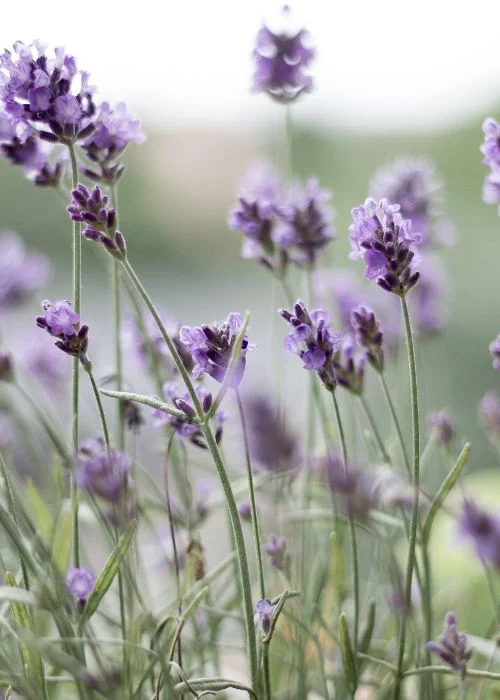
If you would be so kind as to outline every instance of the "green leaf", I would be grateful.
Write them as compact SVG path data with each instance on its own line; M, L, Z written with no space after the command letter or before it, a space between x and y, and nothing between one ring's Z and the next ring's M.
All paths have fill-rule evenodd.
M45 501L40 494L36 486L32 480L28 480L25 485L25 495L29 506L29 510L39 531L47 541L50 537L51 531L53 527L53 518L47 506Z
M376 607L375 600L369 600L367 619L366 620L365 626L362 632L359 644L359 651L364 654L367 654L369 650L373 634L375 622L376 611Z
M339 620L339 641L345 676L348 689L353 698L357 687L357 682L356 663L353 652L349 635L345 613L341 613Z
M344 557L338 534L335 530L330 534L331 578L334 588L334 592L338 602L339 607L341 607L346 595L346 577Z
M137 520L133 520L127 528L118 541L113 551L109 557L101 573L97 579L85 607L81 622L87 622L96 611L105 595L110 587L118 571L120 565L130 546L136 530L137 524Z
M68 569L73 537L73 523L74 521L72 511L69 502L64 502L54 527L52 547L52 558L60 573L65 576Z
M47 698L47 691L45 681L43 666L40 654L27 646L23 641L20 641L20 647L26 670L27 679L37 688L41 690L43 698ZM30 613L25 604L10 599L12 613L16 626L22 631L34 632L32 618ZM18 586L12 573L7 572L5 577L7 586L17 591L21 591Z
M456 483L461 474L464 467L469 457L471 447L470 443L466 443L461 452L454 466L448 474L434 497L429 509L423 528L423 540L427 541L429 537L433 521L441 506L447 496Z

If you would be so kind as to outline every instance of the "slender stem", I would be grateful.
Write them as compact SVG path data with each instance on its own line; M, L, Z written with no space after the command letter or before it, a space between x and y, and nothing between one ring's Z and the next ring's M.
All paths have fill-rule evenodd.
M411 474L411 469L409 457L401 427L398 416L383 373L379 373L379 377L383 392L389 408L400 446L407 472L410 477Z
M92 370L92 366L90 362L85 365L85 369L89 377L91 384L98 409L99 414L101 422L105 444L109 449L110 443L110 437L105 414L102 402L100 393L95 380Z
M466 676L465 675L459 679L459 700L466 700L467 692Z
M410 393L412 413L413 455L412 476L414 497L411 521L405 583L405 599L408 610L411 603L411 592L419 517L420 462L420 441L418 395L418 390L415 353L408 309L405 297L401 297L401 302L408 356L410 383ZM406 624L402 615L399 626L398 645L397 674L393 698L398 699L400 695L406 636Z
M73 278L72 303L76 313L80 314L81 310L81 261L82 253L80 223L73 221L72 226ZM72 367L72 442L74 451L78 451L79 441L79 367L80 363L79 358L75 356ZM73 512L73 552L74 564L75 568L80 568L79 517L79 504L78 487L76 483L74 472L70 473L70 494ZM68 147L71 162L72 178L72 186L76 189L78 182L78 165L74 145L70 143Z
M202 425L206 442L213 458L224 493L235 542L239 566L241 588L242 592L247 640L251 680L253 689L258 688L258 662L255 630L253 618L254 614L249 570L243 533L235 499L224 463L211 429L206 423Z
M120 264L118 260L112 259L112 280L113 302L114 336L115 364L115 382L117 391L122 391L123 387L123 369L121 339L121 295ZM125 432L123 402L117 402L118 412L117 418L118 422L118 449L123 450L125 446ZM111 189L113 205L118 217L118 193L117 186L113 185Z
M350 513L348 517L351 548L353 575L354 611L354 629L353 642L355 657L357 656L359 632L360 606L359 571L356 534L354 520ZM336 391L332 391L332 396L342 455L345 470L348 471L348 457L345 436L339 408L335 392Z
M441 666L434 665L430 666L420 667L411 669L403 673L404 677L426 673L435 674L456 675L456 672L452 670L449 666ZM500 673L496 673L485 670L477 669L467 669L467 677L472 678L482 678L490 680L500 681Z
M375 422L373 415L367 402L363 395L359 395L359 399L373 434L383 460L386 464L390 464L390 458L385 448L384 443Z

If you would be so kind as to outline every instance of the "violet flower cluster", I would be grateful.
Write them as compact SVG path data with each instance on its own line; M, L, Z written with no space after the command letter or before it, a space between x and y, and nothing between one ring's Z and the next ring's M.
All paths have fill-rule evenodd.
M78 358L84 366L88 363L87 353L89 328L86 324L79 327L80 319L79 314L74 311L69 300L60 300L53 304L47 300L42 303L42 307L45 315L36 317L36 322L39 327L46 330L51 335L59 340L54 344L65 353Z
M132 463L130 458L113 448L107 446L102 438L98 437L82 442L76 456L76 472L78 485L112 504L119 504L121 500L128 481Z
M31 297L33 293L46 283L50 274L50 265L48 259L43 255L28 251L22 240L17 234L8 232L0 235L0 313L7 311L19 305Z
M468 647L468 641L466 635L458 632L456 615L452 612L448 612L446 616L443 628L443 634L439 637L438 641L429 641L426 645L427 649L439 658L455 672L465 677L468 662L472 656L472 649Z
M461 537L472 541L476 552L481 561L500 570L500 517L492 515L481 508L471 500L468 499L464 501L462 511L458 519L458 530Z
M352 310L351 315L351 325L354 331L357 342L365 351L367 360L378 373L382 373L384 369L383 333L379 322L376 317L374 312L364 306L361 306Z
M84 184L79 184L72 192L72 203L67 208L70 219L83 224L82 233L85 238L100 243L113 257L123 260L126 256L126 243L123 234L117 230L117 218L115 209L109 205L109 197L103 193L97 185L90 192Z
M80 609L83 609L95 585L95 578L92 572L87 568L72 568L67 572L66 581L67 592L76 600Z
M482 398L478 408L479 418L481 423L492 441L495 442L500 441L500 398L493 392L487 392Z
M268 397L262 394L245 397L245 414L248 432L250 452L253 464L271 474L277 474L293 473L300 467L300 455L297 437L289 428L283 416L278 411L278 407L273 405Z
M484 121L483 126L484 141L480 149L484 157L482 162L490 168L490 173L486 176L483 187L483 199L485 203L500 205L500 124L492 118L489 118Z
M456 433L453 419L449 411L444 409L436 413L431 414L428 419L429 424L432 430L434 439L440 444L447 446L450 445L454 438Z

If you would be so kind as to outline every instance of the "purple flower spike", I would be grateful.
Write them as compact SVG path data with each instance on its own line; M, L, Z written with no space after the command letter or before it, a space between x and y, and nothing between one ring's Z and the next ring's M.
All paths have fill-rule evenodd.
M493 362L493 368L499 371L500 367L500 334L490 343L489 348L490 355L492 356Z
M481 561L500 570L500 517L494 516L483 510L471 500L464 500L463 509L458 519L458 530L461 537L470 539L473 541L476 552Z
M30 298L35 291L46 283L50 273L50 264L46 257L37 253L32 253L27 250L22 239L14 233L2 233L0 237L0 312L10 310Z
M366 354L366 358L378 373L382 373L384 368L383 334L380 325L373 311L364 306L360 306L352 310L351 317L351 325L355 333L356 339L359 345L365 349Z
M327 485L331 492L340 496L340 506L343 512L358 520L365 520L370 510L375 504L374 482L371 476L354 464L349 464L349 468L346 472L341 456L337 454L330 454L317 462L317 467L322 470L326 478Z
M117 230L117 219L115 209L109 206L109 197L103 194L100 188L96 185L90 192L84 184L79 184L72 192L72 202L67 208L68 216L74 221L83 223L82 233L85 238L102 244L108 252L118 259L124 259L126 255L126 243L123 234Z
M121 500L125 488L127 484L132 463L131 459L113 448L107 448L101 437L84 441L81 445L76 457L77 467L77 481L79 486L87 489L94 494L113 504L118 504Z
M309 313L303 301L299 299L294 306L293 311L280 310L280 314L289 324L292 330L284 339L285 349L298 355L302 360L305 369L316 371L322 382L329 391L333 391L337 382L335 374L334 360L341 347L341 335L333 332L329 323L327 313L322 310L315 310Z
M366 361L366 354L358 348L351 336L347 335L343 339L339 351L333 355L333 364L336 382L351 393L359 396L363 393L364 385L364 376Z
M73 309L69 300L61 300L53 304L48 301L43 302L42 306L45 312L44 316L37 317L36 322L39 327L46 330L51 335L59 339L55 345L64 352L79 359L85 365L88 360L86 354L88 346L88 326L84 325L78 328L80 317Z
M500 440L500 398L493 392L488 392L483 397L479 405L479 414L480 420L490 437L494 442Z
M465 677L468 662L472 656L472 649L468 647L468 643L466 635L458 632L456 616L453 612L448 612L445 618L443 633L437 641L431 641L426 644L426 648L433 654L439 658L455 672Z
M95 578L92 572L86 568L70 568L66 577L66 584L67 590L76 600L81 608L84 607L93 589L95 582Z
M291 560L291 555L286 550L286 540L282 537L278 537L274 534L270 534L267 543L264 544L263 549L270 557L272 565L276 568L285 572L288 576Z
M418 260L415 249L421 242L422 238L421 234L412 232L412 222L402 218L399 205L391 205L384 198L378 202L372 199L367 199L365 204L352 210L353 222L349 230L349 237L352 248L350 259L364 259L366 266L365 274L368 279L376 279L379 286L386 291L403 297L417 283L420 273L413 270L413 266Z
M290 14L289 7L285 6L282 13L282 21L283 29L279 33L271 31L268 27L263 26L257 35L253 58L255 62L255 70L253 82L254 91L265 92L275 99L284 102L291 102L301 94L312 89L312 80L307 71L311 62L315 55L315 50L307 45L309 36L305 29L293 30L290 24Z
M205 373L214 378L217 382L222 383L226 378L235 342L244 323L243 317L237 313L230 313L226 321L222 323L214 323L197 327L182 326L180 330L180 340L191 355L194 363L193 376L198 379ZM233 371L233 375L230 379L230 385L234 388L238 387L243 377L246 365L246 356L249 346L247 335L242 338L240 358Z
M430 415L428 419L429 424L433 431L434 440L443 445L449 445L455 436L455 429L454 422L449 412L445 409Z
M271 624L271 619L274 612L276 606L268 599L262 599L257 602L255 607L255 611L258 616L259 622L259 626L263 634L266 635L269 633Z

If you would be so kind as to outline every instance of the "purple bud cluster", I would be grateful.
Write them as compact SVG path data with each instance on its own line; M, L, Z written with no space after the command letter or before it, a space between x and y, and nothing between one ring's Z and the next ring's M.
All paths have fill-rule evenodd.
M47 300L43 302L42 307L45 315L36 317L36 322L39 327L46 330L49 334L59 339L54 345L64 352L74 357L78 357L84 366L88 361L87 355L89 326L83 324L79 329L80 315L73 310L69 300L60 300L53 304Z
M446 614L443 630L443 634L439 637L438 641L429 641L426 645L427 649L439 658L455 672L465 677L468 662L472 656L472 649L468 647L468 641L466 635L458 632L456 615L452 612Z
M283 537L279 537L272 533L271 533L263 547L264 551L270 556L271 563L274 567L288 575L291 562L291 556L287 549L286 542Z
M85 238L101 243L110 254L119 259L124 259L126 255L126 243L123 234L117 230L117 218L115 209L109 206L109 197L103 194L100 188L96 185L90 192L84 184L79 184L72 192L72 204L66 208L72 220L83 224L82 234Z
M451 414L445 409L444 409L436 413L431 414L428 419L429 424L432 429L434 438L439 444L448 445L452 442L455 436L455 426Z
M500 334L489 344L489 351L493 361L493 368L499 371L500 367Z
M206 443L201 428L197 423L193 422L196 418L196 412L190 394L175 381L168 381L163 386L164 394L170 399L175 407L184 414L184 418L166 413L157 408L153 409L152 414L156 420L154 425L159 426L167 425L171 426L179 437L189 441L201 448L206 448ZM205 413L209 411L212 405L212 394L205 389L202 385L198 384L195 389ZM218 444L222 439L223 425L226 420L226 413L219 409L215 414L215 439Z
M255 67L253 86L255 91L266 93L278 101L287 103L296 99L299 95L312 89L312 79L308 73L309 66L315 55L315 49L309 46L309 34L305 29L295 30L291 27L290 9L286 6L282 13L282 31L274 32L265 25L258 31L253 56Z
M481 508L471 500L468 499L463 502L463 508L458 519L458 528L460 536L466 539L472 540L477 555L483 563L494 567L500 570L500 517L492 515Z
M493 392L487 392L483 397L479 405L479 417L480 421L487 432L491 440L495 442L500 440L500 398Z
M36 290L45 284L50 274L50 264L46 257L40 254L28 251L23 241L16 233L2 233L0 237L0 312L7 311L29 299Z
M366 351L366 358L378 373L383 373L384 367L383 334L380 324L372 310L364 306L360 306L352 310L351 317L351 325L354 331L357 342Z
M483 199L485 203L500 205L500 124L492 118L489 118L484 121L483 126L484 141L480 149L484 157L482 162L490 168L491 172L486 176L483 187Z
M349 230L349 237L352 249L350 259L363 259L366 265L365 276L371 280L376 279L379 286L386 291L404 297L408 291L417 284L420 274L412 268L417 261L416 248L422 240L421 234L412 232L412 222L401 217L399 205L390 205L384 198L378 202L369 198L363 205L352 210L353 222Z
M256 603L255 610L258 617L259 626L263 634L266 635L269 633L271 625L271 620L276 606L272 604L270 600L265 598L260 600Z
M343 513L358 520L364 520L368 516L370 509L374 507L376 502L373 479L368 472L361 470L356 464L350 464L347 470L342 459L337 453L331 453L319 461L317 465L324 474L329 490L340 497L339 505Z
M132 463L129 457L112 448L106 446L103 439L99 437L87 440L82 443L76 456L77 472L77 481L79 486L113 504L119 504L127 484Z
M66 578L66 587L68 592L77 602L80 609L83 609L95 585L95 578L92 572L86 568L72 568L68 570Z
M244 323L243 317L237 313L230 313L226 321L221 323L215 323L194 327L182 326L179 333L180 340L191 355L194 365L192 374L196 378L200 378L205 372L221 384L227 378L231 386L238 387L243 377L246 365L246 355L249 345L246 334L241 341L240 356L233 369L232 377L226 378L236 341Z

